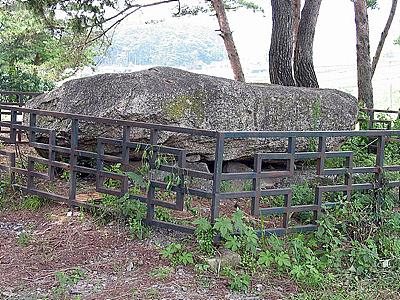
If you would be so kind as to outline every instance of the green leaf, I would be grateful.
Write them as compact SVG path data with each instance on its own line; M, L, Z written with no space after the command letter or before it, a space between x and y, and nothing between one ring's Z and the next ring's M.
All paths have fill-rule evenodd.
M137 184L142 188L146 188L147 184L144 179L142 175L132 172L126 172L126 174L131 181Z
M291 263L289 255L286 253L280 253L275 259L275 261L279 267L283 268L292 266L291 265Z
M209 221L205 218L200 218L194 221L193 220L193 224L197 226L196 227L195 233L197 234L201 232L208 232L212 230L212 227Z
M259 258L257 262L258 265L267 267L267 268L271 266L274 260L274 258L271 252L267 250L265 251L264 251L259 254Z
M227 240L225 244L225 247L233 251L236 251L240 249L241 245L241 244L237 236L229 236L228 235Z
M290 275L291 275L297 279L298 280L303 277L304 277L305 272L304 271L302 266L300 265L294 265L290 273Z
M183 252L179 257L178 261L184 265L193 264L194 262L192 254L188 252Z
M220 233L223 238L227 239L227 237L233 233L233 226L231 220L230 220L226 217L222 217L217 219L214 225L214 229L219 233Z

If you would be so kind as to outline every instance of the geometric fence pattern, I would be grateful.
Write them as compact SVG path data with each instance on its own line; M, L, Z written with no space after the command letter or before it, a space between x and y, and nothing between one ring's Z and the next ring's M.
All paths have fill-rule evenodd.
M228 131L222 132L94 117L82 115L30 109L18 106L0 105L0 112L9 114L10 120L0 122L3 134L0 138L5 144L19 144L21 135L26 137L30 146L41 150L42 157L36 154L28 155L26 165L18 164L15 151L0 150L0 156L6 157L7 163L0 163L0 170L9 172L11 183L21 189L24 193L37 195L73 206L95 207L99 205L77 200L78 173L92 175L96 182L95 187L97 192L117 196L130 195L125 201L141 201L147 205L147 213L146 222L150 225L155 225L189 233L195 231L192 226L156 220L154 216L156 206L179 211L184 210L185 197L192 196L209 199L210 219L212 221L219 217L221 201L248 198L252 214L255 218L268 215L281 216L282 221L275 228L265 228L263 233L281 235L292 232L312 231L317 228L316 223L324 207L335 205L330 202L324 202L324 193L342 192L350 198L353 191L366 190L378 190L384 186L390 188L400 188L400 181L384 182L384 172L400 172L400 166L385 166L385 145L388 140L399 142L400 132L392 130L283 132L244 132ZM285 187L262 188L262 180L274 178L279 179L294 176L296 161L316 160L315 168L317 176L342 176L343 182L331 185L318 185L315 190L315 200L313 204L295 206L292 202L292 189ZM254 153L254 169L248 172L232 173L223 173L224 151L225 144L232 140L246 140L277 139L284 141L287 148L285 152L275 153ZM210 173L189 168L186 159L188 150L159 145L159 136L164 132L169 132L206 138L214 141L215 146L214 171ZM104 167L108 164L117 163L127 167L130 163L131 155L135 151L152 153L148 157L148 169L161 171L167 174L173 174L175 179L172 185L152 177L149 181L145 193L140 195L130 193L131 181L127 174L115 172ZM371 167L354 166L352 151L328 151L328 142L330 138L364 136L376 140L376 157L375 166ZM96 150L82 150L79 145L80 125L88 122L94 126L104 125L113 126L120 131L120 138L98 136ZM69 171L68 192L62 195L45 191L38 182L53 182L58 169ZM64 120L69 124L68 145L58 145L58 132L50 128L40 126L40 118L51 118ZM221 187L223 181L244 180L251 180L251 190L225 192ZM300 212L312 212L311 224L292 225L290 221L291 214ZM315 150L303 152L296 151L296 143L303 138L312 138L316 140ZM283 207L264 207L260 204L263 197L283 197ZM131 141L131 131L136 129L147 130L149 137L147 142ZM192 178L207 180L212 183L209 189L190 187L185 183ZM285 168L278 170L263 170L264 161L279 161ZM372 182L355 183L353 179L355 174L373 174ZM157 190L170 190L174 199L168 202L157 198ZM337 168L326 168L326 160L339 157L344 164ZM159 154L175 158L173 164L162 161L155 161ZM109 179L118 182L117 188L110 188L105 184ZM118 154L110 154L106 151L110 146L119 149ZM79 163L83 157L95 163L89 166ZM37 163L46 166L45 171L36 169ZM18 115L23 115L25 122L16 119ZM380 196L377 192L377 202Z

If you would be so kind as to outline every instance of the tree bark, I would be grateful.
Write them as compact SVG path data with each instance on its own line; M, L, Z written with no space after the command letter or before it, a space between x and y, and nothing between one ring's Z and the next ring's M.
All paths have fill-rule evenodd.
M228 56L234 75L234 79L238 81L245 82L245 79L241 64L237 50L235 45L227 18L226 14L223 0L212 0L212 4L216 14L220 29L220 35L223 39Z
M294 50L297 43L297 39L299 28L300 21L301 5L301 0L293 0L293 4L292 2L293 8L293 48Z
M269 71L271 83L280 85L291 86L295 86L295 82L293 78L292 67L293 43L293 11L292 0L271 0L272 12L272 19L273 23L272 28L271 43L269 53Z
M374 56L373 58L372 65L372 78L374 74L376 69L376 67L378 62L385 42L387 36L392 23L393 19L394 18L397 6L397 0L392 0L392 4L388 19L384 28L383 32L381 33L381 37Z
M357 53L357 68L358 90L358 98L360 102L365 103L367 108L373 108L374 104L373 99L372 74L372 69L370 57L369 25L368 20L367 5L366 0L354 0L355 17L356 29L357 47L356 45Z
M297 42L295 47L294 60L294 73L296 84L297 86L318 88L319 86L315 72L313 62L313 45L316 26L319 14L320 7L322 0L306 0L301 14Z

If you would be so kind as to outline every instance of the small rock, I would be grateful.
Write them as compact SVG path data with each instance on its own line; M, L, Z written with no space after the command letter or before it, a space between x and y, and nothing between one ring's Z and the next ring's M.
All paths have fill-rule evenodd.
M229 161L225 163L223 167L223 172L230 173L237 173L248 172L252 172L253 170L253 169L242 163L234 161Z
M382 268L388 268L390 265L390 259L384 259L386 260L382 260Z
M134 265L132 261L130 261L127 266L126 269L127 272L131 272L133 268Z
M14 293L5 291L4 291L0 294L6 297L10 297L14 296Z
M263 288L263 285L261 284L257 284L256 286L256 290L259 292L261 292Z
M141 259L137 261L137 265L140 266L144 265L144 261Z
M201 160L201 158L199 154L195 154L193 155L189 155L186 157L186 161L189 162L197 162Z
M231 267L233 268L237 266L241 263L241 259L240 255L234 252L227 249L224 249L219 256L217 256L214 258L205 258L204 260L213 270L217 271L224 267Z
M84 224L86 225L82 226L82 231L91 231L93 228L91 224Z
M184 276L185 274L184 270L182 269L178 269L176 273L180 276Z
M181 287L182 291L187 292L188 290L188 288L184 286Z

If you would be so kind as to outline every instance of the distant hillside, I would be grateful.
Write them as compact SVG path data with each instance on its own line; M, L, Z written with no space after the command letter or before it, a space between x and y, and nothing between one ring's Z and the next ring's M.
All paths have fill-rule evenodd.
M121 67L128 67L132 65L152 65L179 66L189 68L197 68L203 65L227 59L222 39L213 31L212 27L193 25L189 21L180 20L179 26L170 22L137 26L131 25L118 28L115 33L112 44L105 56L99 59L100 65L117 65Z

